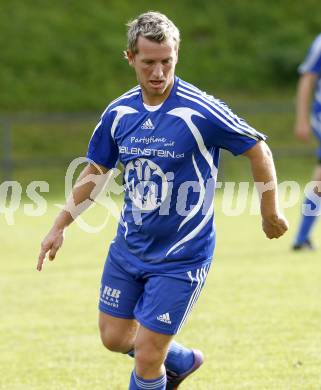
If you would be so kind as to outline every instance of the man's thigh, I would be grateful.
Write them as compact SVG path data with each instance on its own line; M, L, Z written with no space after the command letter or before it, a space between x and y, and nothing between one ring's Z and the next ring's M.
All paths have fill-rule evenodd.
M114 247L111 247L105 264L101 280L101 284L99 302L99 311L111 316L127 319L134 319L134 310L136 305L144 290L144 280L138 277L138 275L121 265L126 263L124 258L123 260L121 251Z
M138 322L148 329L161 334L173 335L179 332L192 310L200 295L206 279L210 264L205 265L180 273L173 273L155 274L148 276L147 280L145 284L144 293L140 298L136 306L134 314Z

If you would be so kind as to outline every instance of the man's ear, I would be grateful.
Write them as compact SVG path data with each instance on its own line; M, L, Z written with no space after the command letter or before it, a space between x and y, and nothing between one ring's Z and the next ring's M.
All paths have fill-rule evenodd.
M133 66L134 62L135 56L132 52L133 51L127 50L126 53L126 57L127 55L128 62L130 66Z

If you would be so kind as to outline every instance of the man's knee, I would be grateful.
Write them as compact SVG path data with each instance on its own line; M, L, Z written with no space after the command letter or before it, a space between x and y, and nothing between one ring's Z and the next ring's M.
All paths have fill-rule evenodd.
M116 352L126 353L133 348L133 345L137 330L137 324L132 320L126 320L119 318L112 317L102 313L100 313L99 320L99 327L101 340L103 344L107 349L111 351Z
M162 350L158 350L155 348L150 347L152 346L147 346L143 348L139 348L135 345L135 358L136 366L137 366L141 368L154 367L160 367L163 363L165 359L166 355L164 354Z
M166 357L168 346L168 342L158 338L152 339L154 338L138 338L135 343L135 357L136 365L141 368L146 367L155 367L159 366L160 367L163 363Z
M107 349L113 352L120 352L124 353L127 351L124 351L123 341L119 338L118 334L112 331L100 331L100 335L102 343Z

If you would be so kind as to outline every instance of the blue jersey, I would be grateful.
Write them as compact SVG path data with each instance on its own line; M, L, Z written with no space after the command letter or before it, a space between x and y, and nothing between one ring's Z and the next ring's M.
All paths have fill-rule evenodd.
M319 34L313 42L311 46L308 51L303 63L299 67L299 71L301 74L309 72L317 74L317 81L315 90L314 101L312 108L313 114L314 116L321 113L321 34ZM314 118L320 122L320 133L321 131L321 118Z
M245 152L260 140L265 140L265 136L252 128L243 120L234 114L225 104L195 87L176 77L170 95L157 110L151 111L143 102L141 89L139 86L129 91L112 102L103 113L90 141L87 157L97 163L109 168L115 167L118 161L124 166L125 200L114 244L129 252L128 261L140 269L149 270L187 268L212 258L215 242L213 199L219 159L219 150L223 148L237 155Z

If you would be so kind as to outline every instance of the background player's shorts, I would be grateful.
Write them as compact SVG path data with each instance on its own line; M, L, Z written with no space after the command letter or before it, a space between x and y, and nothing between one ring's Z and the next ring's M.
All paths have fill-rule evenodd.
M165 334L176 334L185 322L200 294L205 282L210 265L208 261L186 271L180 271L176 273L147 272L138 270L126 260L126 256L133 256L113 243L110 247L109 253L104 268L101 284L99 308L101 312L117 317L131 319L135 317L140 324L153 331Z
M317 149L317 156L320 163L321 163L321 111L314 111L311 120L312 125L312 129L317 140L319 144L319 146Z

